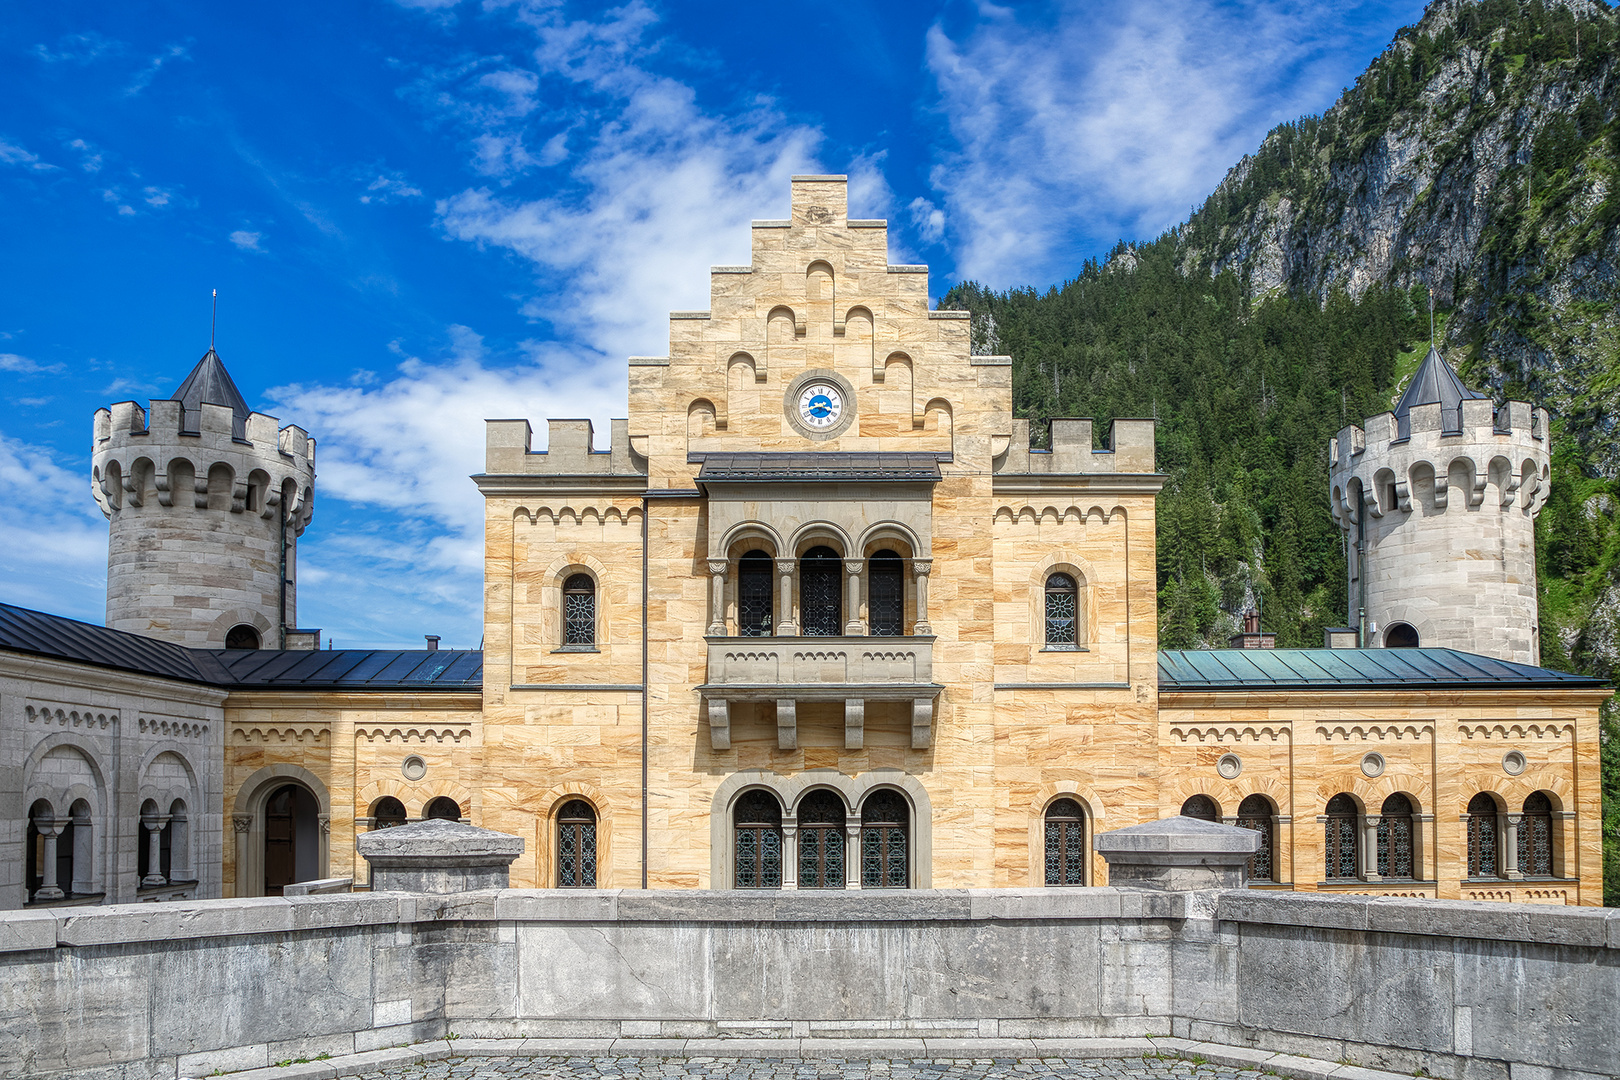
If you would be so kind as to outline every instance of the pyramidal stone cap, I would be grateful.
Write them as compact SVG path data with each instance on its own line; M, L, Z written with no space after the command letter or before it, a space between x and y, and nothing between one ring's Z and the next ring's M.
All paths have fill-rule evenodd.
M1183 816L1177 816L1097 834L1092 846L1109 864L1109 884L1172 891L1243 887L1248 878L1248 860L1259 850L1260 834L1256 831Z
M372 891L416 892L439 894L509 887L509 866L525 849L523 838L488 830L457 821L430 819L406 825L373 831L357 836L357 849L372 869Z

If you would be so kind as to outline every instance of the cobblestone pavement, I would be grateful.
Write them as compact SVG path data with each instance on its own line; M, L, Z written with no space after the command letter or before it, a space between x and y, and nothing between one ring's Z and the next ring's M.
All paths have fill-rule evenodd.
M882 1080L1154 1080L1253 1080L1257 1073L1219 1065L1166 1058L1059 1059L1021 1060L1010 1058L889 1060L697 1057L681 1059L652 1059L636 1057L543 1058L490 1056L440 1060L363 1074L357 1080L654 1080L862 1080L870 1076Z

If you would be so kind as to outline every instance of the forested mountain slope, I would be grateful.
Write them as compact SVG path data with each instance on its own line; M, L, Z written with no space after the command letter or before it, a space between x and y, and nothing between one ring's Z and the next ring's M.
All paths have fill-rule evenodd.
M1324 627L1347 622L1344 551L1327 509L1327 443L1340 427L1388 409L1428 345L1428 287L1435 291L1441 349L1474 387L1547 405L1554 411L1554 490L1537 524L1544 664L1615 678L1620 670L1620 314L1620 20L1612 8L1587 0L1437 0L1325 114L1283 125L1232 171L1188 222L1150 243L1124 245L1059 288L993 292L969 281L947 293L940 307L972 310L976 352L1013 355L1016 413L1038 421L1055 416L1153 416L1159 421L1159 466L1171 476L1159 506L1160 637L1164 647L1222 646L1244 609L1258 605L1281 646L1320 646ZM1605 735L1606 845L1610 903L1620 900L1620 714L1611 701Z

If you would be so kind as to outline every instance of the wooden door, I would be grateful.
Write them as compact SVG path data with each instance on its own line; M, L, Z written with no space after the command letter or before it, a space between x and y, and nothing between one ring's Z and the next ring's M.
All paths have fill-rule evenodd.
M280 896L284 887L296 880L296 847L295 813L297 788L286 786L276 791L267 803L265 829L265 895Z

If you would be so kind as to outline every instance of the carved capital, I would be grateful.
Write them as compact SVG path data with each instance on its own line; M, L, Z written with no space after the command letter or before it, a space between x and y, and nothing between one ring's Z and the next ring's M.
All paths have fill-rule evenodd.
M782 558L775 561L777 571L780 576L791 576L794 572L796 568L796 559L790 558Z
M245 834L250 831L253 819L252 815L244 814L236 814L231 817L235 834Z
M331 831L331 821L329 815L321 815L317 817L319 829L322 835L329 835Z
M915 577L921 577L930 575L933 560L929 559L914 559L912 562L912 572Z
M722 558L717 559L711 558L706 561L707 569L711 576L720 577L724 576L727 572L729 568L729 560Z
M863 572L864 568L864 559L845 559L844 564L846 574L853 576L857 576Z

